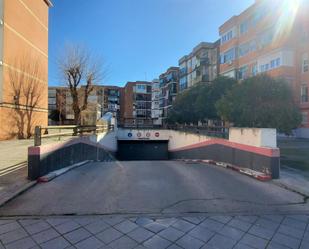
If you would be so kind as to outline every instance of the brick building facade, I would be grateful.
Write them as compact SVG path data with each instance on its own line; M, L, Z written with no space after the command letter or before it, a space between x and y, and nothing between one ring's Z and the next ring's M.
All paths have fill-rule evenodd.
M49 0L0 0L0 102L0 139L8 139L16 136L20 137L29 130L32 131L35 125L47 125L48 119L48 105L47 101L48 81L48 15L49 9L52 5ZM29 93L29 89L36 92L35 97Z

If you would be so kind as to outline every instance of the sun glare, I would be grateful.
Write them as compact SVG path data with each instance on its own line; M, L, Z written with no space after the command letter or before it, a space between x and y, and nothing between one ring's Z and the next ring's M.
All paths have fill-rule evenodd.
M295 22L296 16L301 5L302 0L282 0L277 3L276 9L272 11L277 11L278 17L277 23L275 29L275 40L281 39L289 35Z

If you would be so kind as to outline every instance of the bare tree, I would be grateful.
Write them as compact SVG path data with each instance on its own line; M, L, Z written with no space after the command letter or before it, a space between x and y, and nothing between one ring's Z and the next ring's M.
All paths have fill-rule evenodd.
M60 72L66 85L68 86L72 99L72 107L74 114L74 120L75 124L81 124L81 112L87 109L88 105L88 98L90 94L93 90L93 86L100 83L103 79L106 73L101 69L103 69L103 65L102 61L92 55L89 51L84 48L80 46L71 45L66 48L64 53L59 62L60 68Z
M14 60L9 68L9 79L12 91L11 92L11 96L14 102L15 107L14 110L15 113L14 118L15 124L18 130L16 136L21 139L30 138L32 134L34 122L34 115L37 108L39 108L44 92L44 83L42 79L43 72L38 59L33 57L28 54L19 57Z

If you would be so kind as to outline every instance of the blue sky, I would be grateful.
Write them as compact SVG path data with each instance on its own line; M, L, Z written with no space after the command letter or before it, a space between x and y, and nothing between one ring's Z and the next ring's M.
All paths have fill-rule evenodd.
M70 43L82 44L98 55L102 57L108 66L108 74L102 84L116 85L123 86L127 81L150 80L156 78L170 66L177 66L180 58L191 51L193 47L202 41L214 42L218 37L218 27L232 16L238 14L252 4L255 0L86 0L52 0L54 7L50 9L49 38L49 85L62 85L59 75L56 62L65 44Z

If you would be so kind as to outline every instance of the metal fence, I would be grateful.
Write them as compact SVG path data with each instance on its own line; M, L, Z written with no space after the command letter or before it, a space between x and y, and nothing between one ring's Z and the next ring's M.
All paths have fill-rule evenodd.
M85 126L74 125L58 126L36 126L35 128L34 141L34 146L38 146L42 145L42 139L47 138L51 138L55 137L60 139L61 137L68 136L72 136L72 137L88 135L94 134L111 131L114 130L114 126L109 124L105 124L107 125Z

